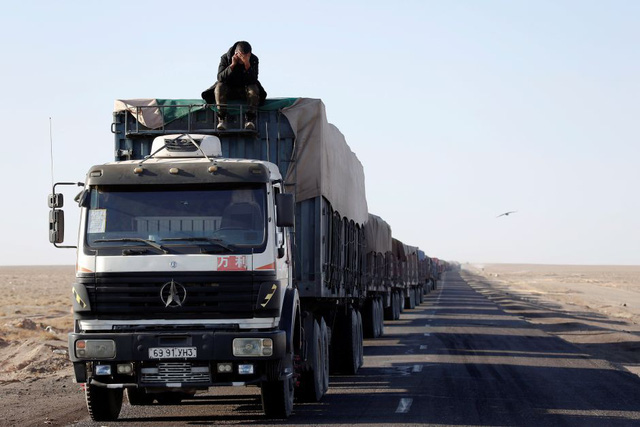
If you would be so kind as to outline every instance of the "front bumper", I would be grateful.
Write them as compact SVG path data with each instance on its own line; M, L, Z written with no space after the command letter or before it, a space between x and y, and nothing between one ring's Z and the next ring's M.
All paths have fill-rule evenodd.
M226 331L177 332L69 333L69 356L74 365L76 381L80 383L92 381L100 385L119 386L129 386L135 384L141 387L205 387L222 384L231 385L257 382L273 369L286 354L286 332L278 330L273 331L254 332ZM273 353L269 356L245 356L241 357L233 355L233 341L237 338L270 338L273 342ZM115 358L81 358L75 352L75 345L77 340L111 340L115 342ZM149 348L194 347L198 350L196 357L155 359L149 358ZM117 365L129 362L133 367L131 374L117 374ZM111 365L111 375L97 375L96 366ZM219 372L218 366L221 362L232 366L231 371ZM253 365L253 373L241 373L241 366Z

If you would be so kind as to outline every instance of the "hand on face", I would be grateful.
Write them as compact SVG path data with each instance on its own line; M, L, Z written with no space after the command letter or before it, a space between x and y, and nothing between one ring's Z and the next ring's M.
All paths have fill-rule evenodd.
M237 50L232 58L232 64L234 65L238 63L242 63L245 67L247 69L248 69L250 65L250 61L251 53L243 53Z
M232 61L231 66L234 67L241 61L239 57L239 52L235 52L233 56L232 57Z

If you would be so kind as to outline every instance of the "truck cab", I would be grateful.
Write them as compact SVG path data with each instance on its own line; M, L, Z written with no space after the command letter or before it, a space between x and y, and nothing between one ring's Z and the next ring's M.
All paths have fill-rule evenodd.
M293 355L300 348L295 342L296 313L299 304L296 290L292 287L290 228L294 220L294 198L283 191L282 177L276 165L266 161L222 158L219 138L211 135L163 135L154 139L151 155L140 160L118 161L91 167L78 200L81 209L76 282L73 286L74 332L69 335L69 348L77 382L86 383L88 409L95 420L117 419L125 388L133 405L179 401L183 397L214 385L255 384L265 386L263 401L267 414L285 415L289 404L288 389L293 387Z

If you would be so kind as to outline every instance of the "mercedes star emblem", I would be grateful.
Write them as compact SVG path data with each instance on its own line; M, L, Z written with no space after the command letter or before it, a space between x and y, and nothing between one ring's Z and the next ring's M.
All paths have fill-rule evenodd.
M165 283L161 289L160 294L161 299L165 306L174 308L177 307L181 307L185 300L187 295L187 292L184 286L176 282L173 279L169 282Z

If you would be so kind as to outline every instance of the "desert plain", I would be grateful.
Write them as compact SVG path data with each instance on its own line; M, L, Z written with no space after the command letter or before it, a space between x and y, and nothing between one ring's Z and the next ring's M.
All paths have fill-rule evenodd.
M640 266L589 266L510 264L465 264L462 273L477 291L500 304L505 311L515 314L545 331L577 345L587 354L607 360L618 367L640 375ZM86 417L83 392L80 385L74 383L67 351L67 333L72 330L71 289L75 274L73 266L22 266L18 267L0 267L0 425L68 425Z

